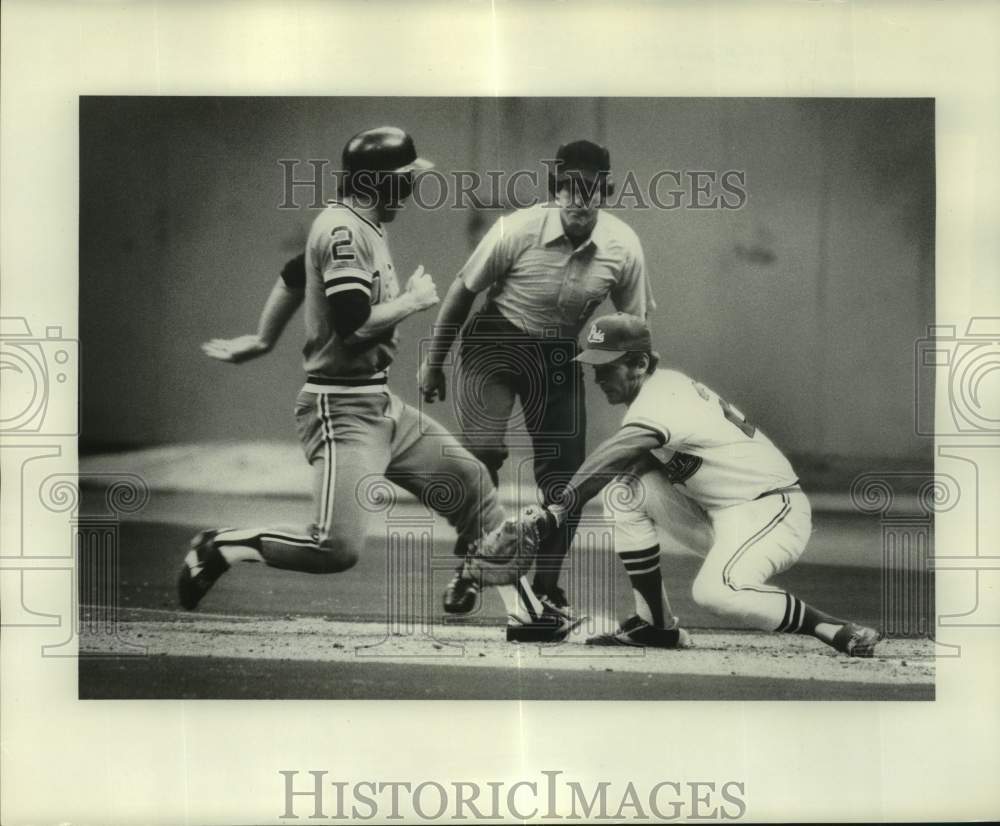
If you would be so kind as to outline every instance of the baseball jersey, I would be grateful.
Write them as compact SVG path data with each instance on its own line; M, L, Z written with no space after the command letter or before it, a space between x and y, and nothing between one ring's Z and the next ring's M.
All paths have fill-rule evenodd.
M558 327L560 337L575 338L594 310L609 296L619 310L644 318L654 305L646 276L642 248L634 231L618 218L601 210L589 240L575 248L565 235L557 206L542 204L521 210L499 219L484 237L459 273L466 287L475 293L489 288L491 298L502 315L532 335L544 336L547 330Z
M662 439L662 446L650 452L662 463L664 473L681 491L707 509L721 508L754 500L765 492L796 484L798 480L789 462L767 436L747 420L742 413L708 388L680 372L669 370L657 370L645 382L627 411L622 424L642 427L653 431Z
M395 357L398 337L394 328L370 341L348 344L341 340L334 330L329 302L352 291L364 293L372 306L389 301L399 295L398 283L383 227L366 219L345 203L330 203L314 221L308 237L305 256L305 318L307 339L303 349L305 370L309 378L306 387L352 387L370 390L373 384L384 384L387 369Z

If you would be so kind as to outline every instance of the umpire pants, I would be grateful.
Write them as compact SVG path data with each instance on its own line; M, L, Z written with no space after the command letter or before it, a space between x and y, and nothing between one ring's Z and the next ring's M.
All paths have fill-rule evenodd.
M485 465L495 485L500 469L509 456L507 431L516 399L521 404L525 426L532 444L534 476L545 505L553 503L585 458L586 416L582 366L572 360L579 351L575 339L531 336L488 308L469 321L462 333L454 384L455 401L463 445ZM533 585L538 592L549 593L557 586L562 561L573 538L572 520L539 550ZM461 541L456 547L456 554L465 552Z

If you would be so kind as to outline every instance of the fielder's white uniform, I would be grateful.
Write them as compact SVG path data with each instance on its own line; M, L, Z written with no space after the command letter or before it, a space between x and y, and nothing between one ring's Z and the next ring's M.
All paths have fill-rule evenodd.
M617 553L647 549L661 544L657 527L705 556L705 561L693 584L693 597L699 605L764 630L795 630L802 620L803 604L796 597L764 583L796 562L804 552L811 530L811 509L790 464L769 438L713 391L676 370L658 370L646 380L624 416L622 428L644 428L657 436L661 446L649 452L658 462L631 483L639 487L628 497L604 495L605 512L614 522ZM685 534L697 529L700 512L691 502L705 510L715 534L708 551L692 542L683 542Z

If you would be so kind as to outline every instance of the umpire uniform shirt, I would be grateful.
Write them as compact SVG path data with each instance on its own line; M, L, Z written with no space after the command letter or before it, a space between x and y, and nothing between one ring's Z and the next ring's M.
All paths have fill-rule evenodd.
M521 329L537 337L552 336L555 327L561 337L576 339L583 325L596 308L609 296L618 310L645 318L653 303L645 275L644 257L639 239L631 228L612 214L600 210L590 237L576 249L565 235L557 206L538 205L499 219L479 244L459 274L468 290L478 293L489 287L492 303L500 315Z
M589 315L609 296L617 309L645 318L653 303L646 276L641 244L634 231L614 215L600 210L590 237L576 248L565 235L558 208L543 203L500 218L483 238L458 275L471 292L489 291L486 306L463 328L455 386L457 414L466 446L484 462L494 479L507 456L506 430L516 397L520 400L534 449L534 475L547 501L552 497L551 485L565 483L585 457L586 423L582 368L571 360L578 351L576 340Z

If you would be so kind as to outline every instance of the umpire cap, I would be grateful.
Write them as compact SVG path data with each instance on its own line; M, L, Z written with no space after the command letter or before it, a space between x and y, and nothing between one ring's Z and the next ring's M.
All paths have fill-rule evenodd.
M559 146L549 176L549 191L553 195L563 186L568 184L572 187L583 187L584 192L592 191L594 182L598 183L602 198L606 198L614 192L614 185L611 176L610 154L607 148L588 140L578 140Z
M605 174L610 172L610 154L608 149L588 140L579 140L559 146L555 160L555 165L557 173L572 171L582 172L591 175Z
M585 364L600 365L614 361L629 352L652 353L651 333L648 326L641 318L625 313L619 312L600 317L593 322L586 338L585 348L574 360Z

